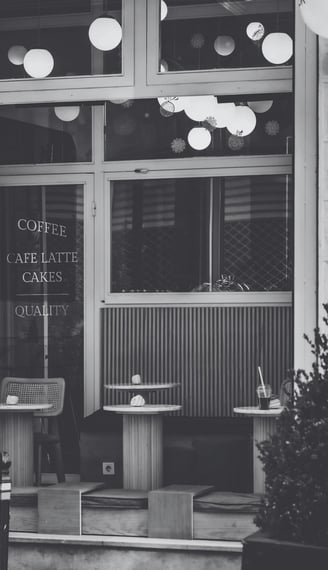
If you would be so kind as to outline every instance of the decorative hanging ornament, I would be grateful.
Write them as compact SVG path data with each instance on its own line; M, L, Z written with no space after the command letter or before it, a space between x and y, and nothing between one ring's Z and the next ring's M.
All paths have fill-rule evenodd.
M265 29L262 23L258 22L252 22L250 23L249 23L246 29L246 33L249 38L253 41L258 41L262 39L264 35L265 31Z
M184 152L184 151L186 147L186 143L184 139L180 138L176 138L172 140L171 145L172 152L176 154L180 154L180 153Z
M328 38L328 4L327 0L299 0L299 5L301 14L304 21L307 26L316 34L324 38Z
M227 127L228 131L235 136L244 137L252 133L256 126L256 116L254 112L247 106L237 106L234 114L232 120L228 121Z
M212 107L210 109L209 115L206 116L205 121L209 123L212 128L221 128L226 127L228 123L232 120L235 113L236 107L234 103L228 103L217 103Z
M176 113L182 111L184 108L187 98L185 97L172 96L168 96L166 97L160 97L159 96L158 101L161 107L167 105L165 104L170 103L172 105L171 110L172 108L172 112Z
M89 28L89 38L92 45L99 50L104 51L109 51L115 49L120 43L122 39L122 30L121 26L118 21L112 18L106 16L97 18L92 22Z
M200 49L204 46L205 42L205 38L203 34L201 33L195 33L191 36L190 41L190 43L193 48L196 49Z
M217 53L222 56L228 56L234 52L235 48L235 41L232 36L221 35L216 38L216 39L214 43L214 48Z
M162 59L160 61L160 72L163 73L167 72L168 70L168 62L167 64L166 60Z
M204 121L207 117L212 115L212 109L216 108L217 102L216 97L210 95L206 96L192 96L184 98L184 110L187 116L192 120L200 122Z
M168 8L166 2L163 0L161 0L160 15L161 21L163 21L166 17L168 12Z
M210 145L211 141L211 134L206 128L202 127L195 127L190 130L188 134L188 142L191 147L196 150L204 150Z
M9 48L8 53L8 58L10 62L14 65L18 66L23 64L24 58L27 52L27 50L24 46L20 45L14 45Z
M248 101L247 104L255 113L264 113L268 111L272 106L273 104L273 100L266 100L264 101Z
M262 45L262 51L263 55L269 62L277 65L285 63L292 57L293 53L293 42L290 36L285 33L276 32L267 35L264 39Z
M30 49L26 54L23 61L24 68L27 74L34 78L44 78L48 76L51 72L54 66L54 60L52 54L48 50L44 49Z
M59 107L54 107L54 112L57 117L61 120L65 122L70 122L74 120L79 116L80 110L80 106L57 106Z

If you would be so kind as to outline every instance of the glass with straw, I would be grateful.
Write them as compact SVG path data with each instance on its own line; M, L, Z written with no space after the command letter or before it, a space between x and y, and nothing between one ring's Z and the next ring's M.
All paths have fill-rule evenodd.
M270 406L270 401L272 392L271 387L270 385L264 383L261 368L262 367L258 366L258 370L261 383L257 388L258 405L260 410L268 410Z

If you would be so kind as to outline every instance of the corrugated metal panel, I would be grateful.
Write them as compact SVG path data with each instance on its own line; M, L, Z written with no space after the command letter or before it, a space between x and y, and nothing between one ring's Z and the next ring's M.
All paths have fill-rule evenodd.
M233 406L252 405L256 403L255 391L258 383L257 366L261 366L265 380L273 386L273 390L278 394L280 385L292 363L292 309L287 307L119 307L103 309L103 361L104 383L128 383L133 374L140 373L144 382L181 382L181 389L151 395L151 402L166 403L182 403L182 415L202 417L231 416ZM127 395L117 394L105 389L105 403L122 403L127 401Z

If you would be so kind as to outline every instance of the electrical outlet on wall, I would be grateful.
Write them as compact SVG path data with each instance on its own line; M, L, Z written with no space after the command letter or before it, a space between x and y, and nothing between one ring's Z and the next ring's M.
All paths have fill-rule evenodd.
M102 465L102 474L105 475L115 475L115 463L113 462L103 462Z

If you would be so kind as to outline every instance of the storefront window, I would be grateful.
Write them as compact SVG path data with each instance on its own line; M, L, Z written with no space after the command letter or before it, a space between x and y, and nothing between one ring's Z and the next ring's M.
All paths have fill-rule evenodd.
M1 376L36 377L64 377L66 385L66 396L64 414L64 425L68 426L65 435L68 461L76 461L78 456L77 435L72 428L77 425L82 416L83 404L83 232L83 187L78 185L61 186L38 186L4 187L0 188L1 241L1 259L0 304L1 352L0 356Z
M290 176L251 176L130 181L115 181L112 186L111 243L111 293L255 291L283 291L292 289L292 193Z
M91 106L82 104L71 106L40 106L22 107L6 106L0 107L0 164L32 164L78 162L88 162L92 161L91 136Z
M229 97L200 96L196 97L161 97L157 99L127 100L120 102L109 102L106 106L105 149L105 160L121 160L167 158L181 158L195 156L214 156L283 154L292 153L293 117L293 99L291 94L266 94L261 96L252 95ZM239 123L238 115L242 106L249 112L251 133L247 134L242 118ZM197 135L193 141L193 134Z
M247 2L225 1L206 2L206 6L196 0L167 0L161 2L160 42L158 71L162 73L197 70L223 69L269 67L275 64L262 48L265 38L271 34L277 33L284 34L283 39L286 43L286 54L278 64L291 65L292 61L293 17L293 0L263 0ZM277 37L274 57L282 46L282 40Z
M21 0L13 2L6 0L1 3L0 14L3 25L0 36L0 79L15 79L32 77L27 69L21 49L27 52L33 49L43 49L49 51L53 59L53 68L48 75L53 77L113 74L120 74L122 70L122 38L109 49L103 50L93 45L89 36L89 27L97 17L107 17L111 22L116 21L115 26L119 29L122 23L122 0L114 0L95 3L91 11L90 0L62 0L58 2L39 0L32 0L27 3Z

